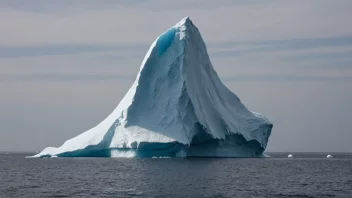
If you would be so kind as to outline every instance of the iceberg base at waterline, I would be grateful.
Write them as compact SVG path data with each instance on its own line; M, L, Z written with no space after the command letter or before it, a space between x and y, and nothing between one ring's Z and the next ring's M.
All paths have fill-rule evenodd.
M138 148L120 148L96 149L92 147L91 149L87 148L68 152L64 152L53 156L49 154L39 156L42 157L117 157L130 158L135 157L146 158L157 157L265 157L263 154L264 149L255 141L247 141L239 135L231 135L223 139L210 139L204 142L200 142L192 143L188 146L178 142L160 143L154 143L150 142L146 143L141 143Z

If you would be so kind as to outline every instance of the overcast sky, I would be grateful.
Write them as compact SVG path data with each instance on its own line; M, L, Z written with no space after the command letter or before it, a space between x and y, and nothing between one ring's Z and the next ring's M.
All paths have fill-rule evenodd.
M210 57L214 67L223 81L241 100L249 109L264 114L273 122L274 126L266 151L352 151L352 11L352 0L312 0L276 1L218 0L189 0L167 1L160 0L98 1L89 0L51 1L42 0L24 1L9 0L0 2L0 151L39 151L48 146L60 146L64 141L77 135L94 126L104 119L117 105L132 84L149 46L160 34L186 16L190 17L193 22L199 29L207 45Z

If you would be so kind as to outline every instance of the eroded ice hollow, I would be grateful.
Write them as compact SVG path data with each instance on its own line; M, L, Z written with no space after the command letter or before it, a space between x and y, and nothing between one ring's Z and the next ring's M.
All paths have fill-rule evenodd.
M213 68L208 55L207 50L199 31L188 17L183 19L156 39L148 51L142 63L136 79L132 86L113 112L108 117L95 127L67 141L58 148L48 147L34 157L176 157L261 157L266 147L273 125L263 116L257 113L249 111L241 102L239 98L224 85Z

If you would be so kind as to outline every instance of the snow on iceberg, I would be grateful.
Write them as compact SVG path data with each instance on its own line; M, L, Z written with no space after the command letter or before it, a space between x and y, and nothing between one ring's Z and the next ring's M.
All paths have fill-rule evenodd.
M258 157L263 156L273 125L263 116L257 113L249 111L241 102L239 98L224 85L213 68L209 58L205 44L197 28L187 16L157 38L150 47L143 61L136 79L132 86L113 112L108 117L95 127L67 141L59 148L49 147L33 157L48 157L52 156L65 157L183 157L189 156L198 157Z

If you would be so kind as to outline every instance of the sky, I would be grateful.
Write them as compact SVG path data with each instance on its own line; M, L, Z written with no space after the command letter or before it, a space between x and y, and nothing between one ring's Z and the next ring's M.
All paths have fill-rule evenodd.
M263 114L275 125L266 151L287 152L352 152L352 103L352 0L297 0L293 1L275 0L270 1L234 0L182 0L174 1L152 0L131 0L127 1L111 0L94 1L90 0L51 1L41 0L26 1L14 0L0 1L0 151L28 152L39 151L48 146L59 146L65 141L95 126L112 112L134 81L142 61L151 43L162 33L187 15L199 29L206 44L213 66L226 86L236 94L249 109Z

